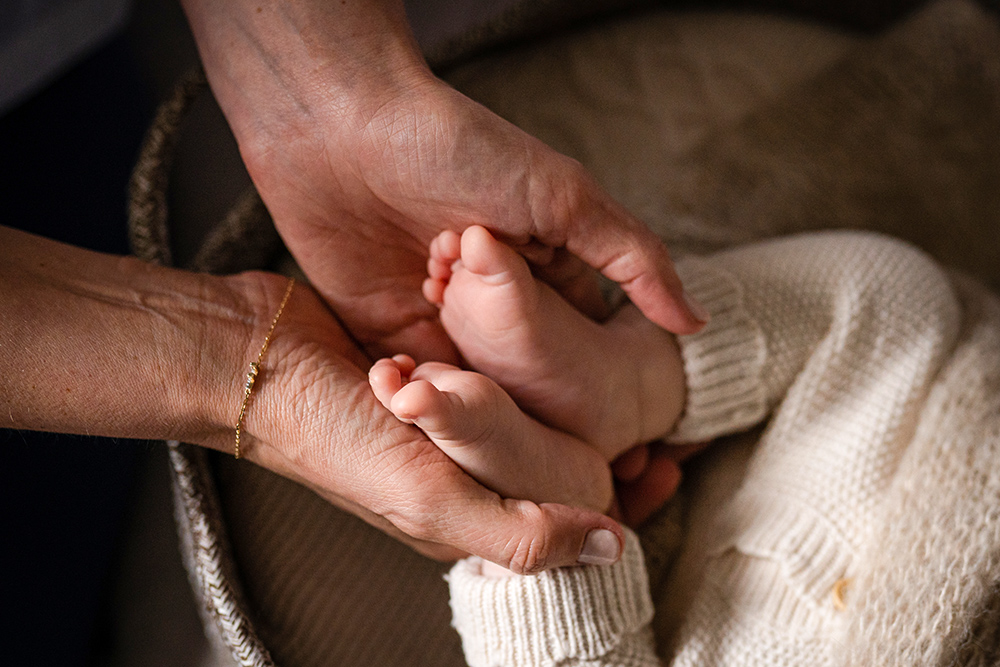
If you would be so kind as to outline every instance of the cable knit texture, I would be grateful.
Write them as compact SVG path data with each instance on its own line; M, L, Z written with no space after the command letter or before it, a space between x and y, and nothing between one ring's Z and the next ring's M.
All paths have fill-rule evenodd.
M714 513L709 542L692 545L701 576L679 627L657 640L659 646L673 646L665 657L672 665L917 665L995 664L1000 534L1000 479L988 459L1000 444L1000 305L983 289L945 274L927 255L903 242L871 233L831 232L790 237L678 263L685 285L711 312L714 318L702 333L680 338L689 387L687 410L671 439L687 441L732 434L766 423L739 488ZM541 663L521 660L538 654L520 645L528 636L535 645L573 646L576 640L547 630L581 628L568 621L585 616L588 626L601 626L604 603L646 582L644 571L616 565L616 576L595 577L596 567L562 571L562 586L577 591L573 605L550 605L541 613L535 596L519 595L516 604L481 595L470 609L464 587L482 579L462 564L466 579L451 578L454 617L472 665L583 664L620 665L619 653L639 654L650 636L629 625L617 643L604 636L585 653L547 653ZM467 651L489 637L498 642L487 661L476 661ZM606 644L615 648L598 657L592 649ZM614 577L635 576L630 585Z

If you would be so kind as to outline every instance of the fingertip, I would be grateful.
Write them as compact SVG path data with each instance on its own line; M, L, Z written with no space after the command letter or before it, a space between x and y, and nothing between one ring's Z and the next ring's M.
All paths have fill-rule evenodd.
M630 449L619 456L611 464L615 479L623 481L630 481L639 477L645 469L649 460L649 448L645 445L639 445Z
M578 558L578 563L586 565L597 565L606 566L617 562L621 555L624 545L623 536L616 533L606 528L596 528L587 533Z
M682 294L682 298L690 313L703 326L709 322L711 318L710 311L686 290Z
M676 275L673 280L665 280L660 277L652 279L645 274L622 286L630 300L636 305L646 318L666 330L679 335L686 335L696 333L704 327L710 318L707 309L687 294ZM671 266L670 273L674 274Z

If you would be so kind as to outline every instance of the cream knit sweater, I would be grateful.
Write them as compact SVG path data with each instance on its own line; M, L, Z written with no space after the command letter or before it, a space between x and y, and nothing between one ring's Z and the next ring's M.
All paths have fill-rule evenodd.
M883 236L832 231L762 243L678 264L687 288L712 311L712 321L700 334L680 338L689 387L687 410L672 440L697 441L743 431L767 421L738 487L708 512L709 524L690 531L676 577L693 583L688 594L656 601L657 615L684 619L675 627L653 622L654 610L639 540L630 532L622 560L614 566L569 568L534 577L482 578L475 558L458 563L449 574L453 618L470 665L661 665L655 646L671 665L923 665L992 664L1000 658L995 636L1000 571L1000 463L990 459L1000 451L1000 311L995 300L978 287L950 277L919 250Z

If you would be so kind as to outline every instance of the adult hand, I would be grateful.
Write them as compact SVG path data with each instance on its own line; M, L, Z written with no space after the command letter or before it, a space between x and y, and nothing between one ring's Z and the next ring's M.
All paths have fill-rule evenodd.
M591 532L611 531L622 545L622 528L603 514L612 496L610 472L596 464L589 479L581 479L581 500L592 508L502 498L474 481L415 427L400 422L378 402L367 380L368 361L313 291L303 285L292 293L268 351L267 374L262 379L246 424L252 439L247 451L249 459L313 488L318 494L433 557L454 558L470 552L523 574L553 567L577 564L590 558L616 559L617 553L580 553L586 548L608 547L617 541ZM273 311L281 288L269 274L258 274L264 285ZM536 453L540 466L560 464L542 461L549 453L542 451ZM544 500L545 490L540 488L533 500ZM254 273L241 279L253 280Z
M223 278L152 266L135 260L88 252L0 226L0 363L7 371L0 386L0 411L7 427L145 439L177 439L232 453L235 421L248 362L256 358L285 289L286 279L272 274L252 273ZM326 305L307 285L295 287L274 332L245 416L241 449L246 458L312 487L325 498L438 557L473 553L518 571L531 572L586 560L585 547L621 544L621 528L597 510L502 498L475 482L412 426L403 425L377 402L367 380L367 359L338 324ZM580 480L588 495L580 501L594 506L611 500L611 479L607 469L595 462L592 478Z
M621 284L647 317L676 333L690 333L701 327L700 315L687 303L665 248L647 229L608 196L579 164L552 150L433 77L425 65L410 34L400 1L360 0L339 3L314 0L261 4L238 0L209 6L208 0L184 0L210 81L236 136L246 164L285 241L314 286L334 308L356 338L371 352L380 355L406 351L418 358L454 359L453 349L437 322L437 311L420 295L429 242L439 231L481 224L515 244L523 244L542 264L562 248ZM584 308L593 305L593 278L570 262L577 270L561 277L565 292Z

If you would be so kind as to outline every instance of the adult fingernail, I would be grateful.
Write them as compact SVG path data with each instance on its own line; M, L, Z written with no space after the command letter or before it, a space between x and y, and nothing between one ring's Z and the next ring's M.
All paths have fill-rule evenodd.
M683 295L684 300L689 309L696 319L703 323L707 323L711 318L709 311L696 299L687 292L685 291Z
M614 563L619 559L621 548L618 538L612 531L605 529L596 529L589 532L586 537L578 559L579 564L600 565L609 565Z

